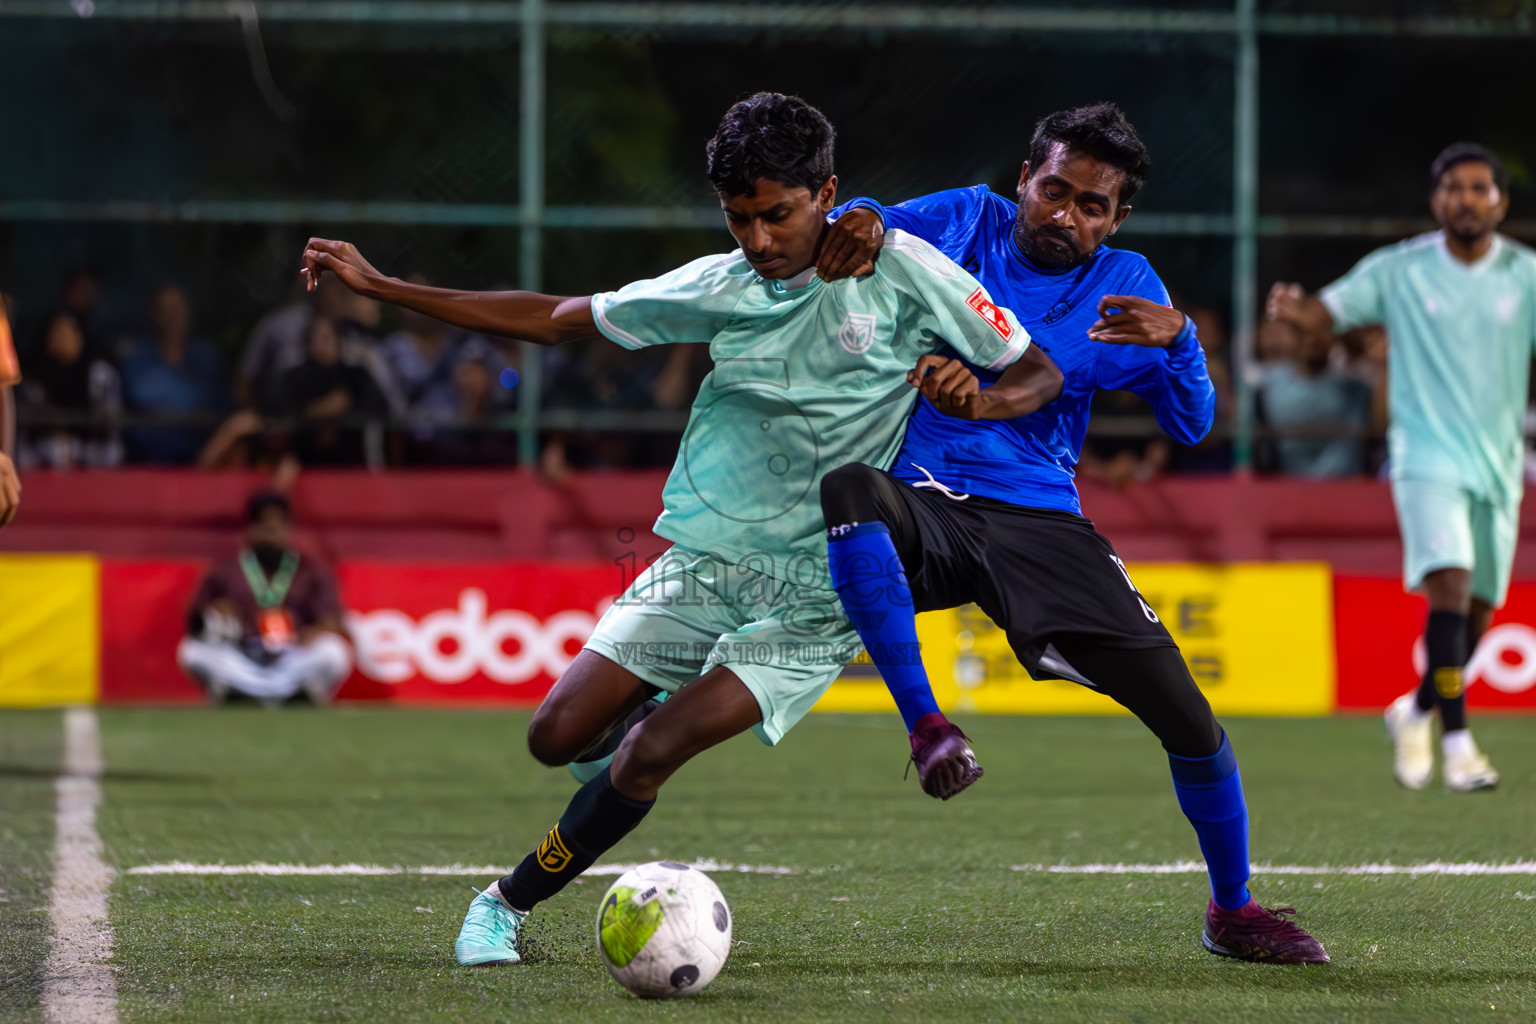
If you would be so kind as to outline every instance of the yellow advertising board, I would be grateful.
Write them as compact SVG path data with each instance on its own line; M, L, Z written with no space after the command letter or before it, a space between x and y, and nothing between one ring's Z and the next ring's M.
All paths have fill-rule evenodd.
M1333 711L1335 700L1335 660L1331 570L1322 563L1258 563L1229 565L1147 564L1130 567L1132 579L1180 648L1192 674L1218 714L1275 715L1320 715ZM1104 714L1125 712L1110 699L1069 681L1032 679L1015 657L1002 631L974 606L918 616L918 633L924 660L941 710L958 712ZM894 711L894 703L867 659L861 657L815 706L818 711Z
M4 555L0 557L0 706L22 707L94 702L99 689L99 562L90 556Z

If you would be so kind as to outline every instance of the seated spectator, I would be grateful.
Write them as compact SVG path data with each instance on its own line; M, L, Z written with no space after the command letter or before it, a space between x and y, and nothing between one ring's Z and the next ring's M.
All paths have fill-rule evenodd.
M459 331L421 314L401 310L400 329L385 339L383 350L385 364L403 395L414 423L404 441L406 461L414 463L499 464L516 460L516 441L495 419L515 408L515 390L500 386L500 375L509 366L499 347L484 337ZM417 283L428 283L418 274L409 279Z
M134 426L123 431L130 460L161 464L188 464L194 461L213 427L212 416L228 410L228 394L224 363L217 350L203 340L191 336L191 311L183 289L171 284L156 291L150 306L151 335L135 343L124 360L121 373L124 407L131 413L192 421L184 423Z
M501 421L511 410L508 395L514 393L500 384L499 377L505 365L498 352L488 345L466 347L454 365L450 393L453 404L431 414L444 420L441 426L413 431L407 443L407 460L420 464L465 465L515 465L518 458L516 434Z
M304 361L307 332L316 317L330 319L340 342L340 358L343 363L365 367L395 409L404 407L385 366L374 333L381 317L378 303L355 294L333 278L324 279L308 301L302 298L262 316L252 331L237 371L236 394L241 406L269 416L281 416L287 407L282 388L284 375Z
M1366 473L1372 473L1384 468L1387 458L1386 432L1389 420L1387 374L1388 334L1383 325L1367 325L1340 335L1334 363L1348 374L1364 383L1372 392L1371 423L1373 437L1366 442Z
M1341 478L1365 472L1366 433L1372 424L1373 392L1371 386L1352 374L1330 364L1330 357L1336 341L1331 334L1303 331L1288 322L1270 320L1260 324L1257 341L1262 370L1258 393L1261 416L1273 433L1274 468L1285 474L1314 478Z
M544 352L545 404L552 409L648 411L685 411L712 365L706 345L661 346L631 352L612 345L576 344ZM551 431L540 454L540 470L549 478L559 480L572 469L668 466L676 458L678 435L653 431L582 433Z
M362 465L365 461L363 418L383 418L390 413L388 401L371 374L361 366L342 362L340 341L335 323L326 318L314 318L307 332L305 361L285 373L282 385L286 415L296 421L293 427L292 452L303 465Z
M458 330L414 311L401 309L399 317L400 328L385 339L382 348L384 365L410 412L428 418L442 419L458 417L463 397L454 381L457 368L466 361L482 365L496 378L509 365L499 346L482 336ZM407 280L423 284L429 283L420 275L413 275ZM508 390L503 404L508 407L515 392Z
M317 705L327 704L352 670L352 652L343 634L342 610L335 578L324 565L290 547L291 508L284 497L270 493L254 496L248 505L245 544L237 554L214 564L194 596L189 609L188 634L178 646L178 666L205 690L211 704L219 704L235 693L273 706L302 693Z
M21 393L23 401L46 419L51 413L64 420L56 425L45 423L31 429L23 441L22 456L24 464L59 468L116 466L122 462L123 452L115 420L122 407L118 372L107 361L90 353L87 338L75 313L60 308L44 326L42 345L34 358L30 359Z
M1185 311L1193 323L1206 357L1207 370L1215 392L1216 404L1212 431L1196 445L1190 446L1175 443L1170 446L1172 472L1187 474L1229 473L1233 465L1232 443L1225 430L1230 427L1234 404L1234 399L1225 326L1221 315L1214 309L1196 304L1185 304L1176 298L1172 305Z
M87 349L94 352L105 350L104 333L100 318L102 290L101 282L96 272L88 268L78 268L69 272L63 281L58 307L74 316L85 338Z

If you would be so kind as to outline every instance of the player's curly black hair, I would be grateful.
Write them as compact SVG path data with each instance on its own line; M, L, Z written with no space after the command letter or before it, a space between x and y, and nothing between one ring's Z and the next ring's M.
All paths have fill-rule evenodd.
M1029 160L1032 172L1047 163L1054 144L1061 143L1069 150L1085 154L1119 169L1123 173L1117 200L1117 206L1125 206L1144 185L1151 170L1150 155L1134 129L1116 103L1105 102L1049 114L1037 123L1030 147Z
M814 194L832 177L835 131L823 113L798 97L772 92L758 92L734 104L725 114L712 140L707 145L708 176L718 192L727 197L754 195L756 180L767 179L789 186L804 186Z
M1431 167L1431 188L1437 189L1446 172L1458 164L1471 161L1482 162L1488 165L1495 183L1501 193L1507 193L1509 180L1508 170L1498 156L1484 146L1470 142L1457 142L1448 147L1437 156Z

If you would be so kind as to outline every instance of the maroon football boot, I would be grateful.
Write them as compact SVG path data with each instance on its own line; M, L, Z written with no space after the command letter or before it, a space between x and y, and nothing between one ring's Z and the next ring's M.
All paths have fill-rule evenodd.
M911 763L916 765L921 787L926 794L945 801L965 790L984 774L964 733L938 712L923 715L917 722L910 736L911 750Z
M1293 908L1267 909L1251 899L1245 906L1232 910L1220 908L1213 899L1209 903L1202 938L1203 946L1213 954L1254 962L1278 964L1324 964L1330 959L1321 943L1288 919L1297 912Z

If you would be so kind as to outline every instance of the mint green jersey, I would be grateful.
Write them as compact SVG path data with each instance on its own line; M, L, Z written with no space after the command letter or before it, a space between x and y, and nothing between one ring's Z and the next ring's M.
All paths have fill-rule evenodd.
M901 231L889 231L873 275L826 284L810 271L788 282L759 278L740 252L702 258L665 275L592 297L593 317L604 336L629 349L672 343L708 343L715 364L695 399L654 531L680 545L799 585L826 587L826 540L818 492L822 475L852 461L886 469L895 456L918 392L904 378L921 356L948 344L974 364L999 370L1015 361L1028 346L1028 335L1011 312L994 306L981 284L931 245Z
M1375 251L1319 294L1340 331L1367 324L1384 324L1389 337L1390 469L1393 479L1431 481L1455 485L1492 502L1518 502L1523 489L1523 417L1527 402L1530 365L1536 345L1536 252L1498 235L1488 253L1474 264L1464 264L1449 253L1442 232L1436 231Z

